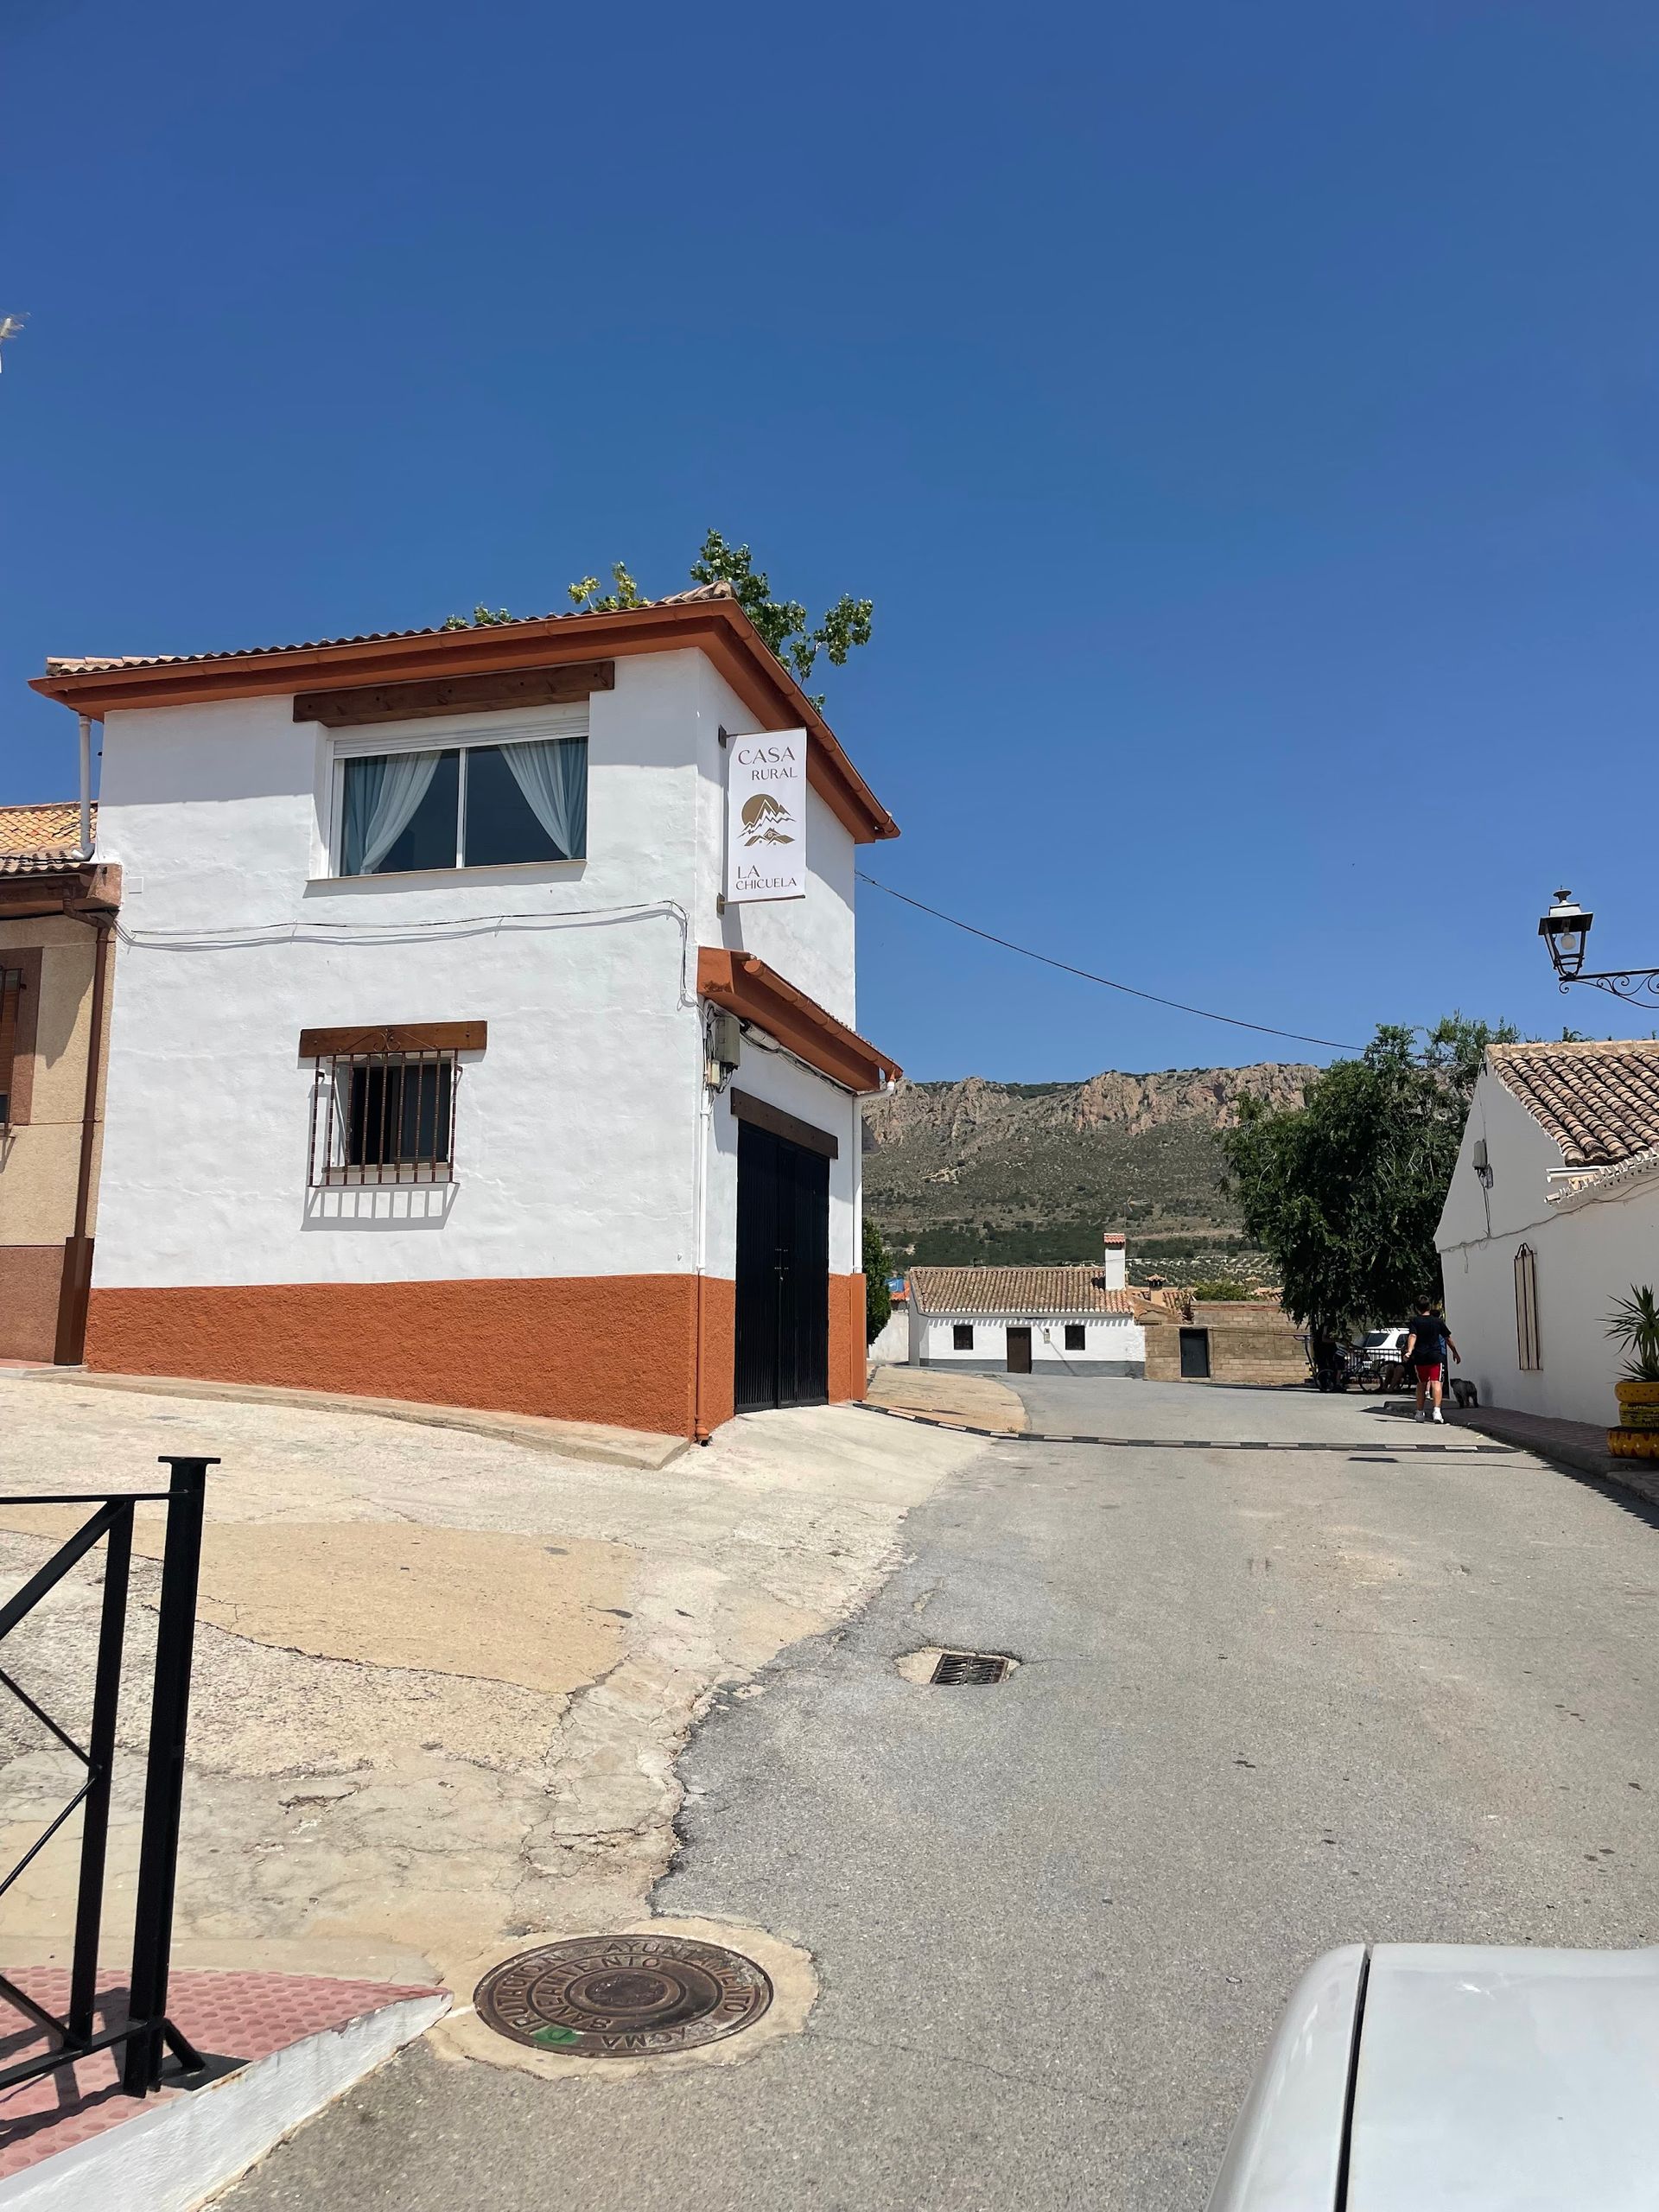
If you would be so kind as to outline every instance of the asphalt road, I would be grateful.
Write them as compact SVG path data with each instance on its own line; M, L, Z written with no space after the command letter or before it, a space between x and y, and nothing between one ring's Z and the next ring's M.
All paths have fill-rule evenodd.
M1358 1399L1063 1377L1024 1384L1035 1428L1162 1440L1135 1445L1000 1443L906 1523L910 1558L856 1621L779 1656L760 1697L728 1704L701 1727L685 1758L687 1847L656 1896L658 1910L761 1923L813 1952L823 1987L805 2032L735 2068L554 2085L410 2052L299 2135L221 2202L235 2212L413 2212L480 2200L516 2212L559 2201L604 2212L1198 2212L1259 2050L1301 1967L1323 1948L1358 1937L1620 1945L1655 1941L1659 1514L1461 1433L1424 1430ZM894 1659L925 1643L1009 1651L1022 1663L999 1688L932 1689L900 1679Z

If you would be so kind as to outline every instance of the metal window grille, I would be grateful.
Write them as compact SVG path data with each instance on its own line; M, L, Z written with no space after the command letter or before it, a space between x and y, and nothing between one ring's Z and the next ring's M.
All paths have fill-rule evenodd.
M453 1052L427 1050L326 1055L317 1060L311 1103L308 1181L312 1187L435 1184L453 1181L456 1100L460 1070Z
M1065 1324L1065 1328L1064 1349L1068 1351L1080 1351L1086 1349L1085 1325L1081 1324Z
M953 1327L953 1349L959 1351L973 1350L975 1342L973 1325L968 1324L956 1324Z
M0 1130L10 1127L16 1039L21 1013L21 995L23 982L22 969L0 968Z
M1541 1366L1537 1298L1535 1255L1531 1247L1522 1244L1515 1255L1514 1269L1518 1363L1522 1371L1539 1371Z

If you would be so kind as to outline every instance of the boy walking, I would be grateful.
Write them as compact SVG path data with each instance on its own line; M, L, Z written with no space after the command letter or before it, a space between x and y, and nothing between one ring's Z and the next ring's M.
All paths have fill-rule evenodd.
M1420 1310L1409 1320L1403 1360L1414 1370L1416 1380L1415 1421L1443 1424L1441 1401L1446 1350L1454 1359L1461 1358L1437 1300L1427 1296L1420 1301Z

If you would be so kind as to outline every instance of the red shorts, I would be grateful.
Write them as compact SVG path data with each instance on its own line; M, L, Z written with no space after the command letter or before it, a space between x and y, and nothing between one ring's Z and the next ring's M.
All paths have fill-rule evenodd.
M1415 1371L1420 1382L1425 1384L1440 1381L1442 1374L1442 1366L1440 1362L1425 1363L1414 1363Z

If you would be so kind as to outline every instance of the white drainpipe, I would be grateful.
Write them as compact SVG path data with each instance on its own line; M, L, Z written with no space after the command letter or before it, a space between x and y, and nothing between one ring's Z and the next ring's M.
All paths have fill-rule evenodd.
M92 849L91 808L92 766L91 718L85 713L79 715L79 850L82 859L91 859Z

